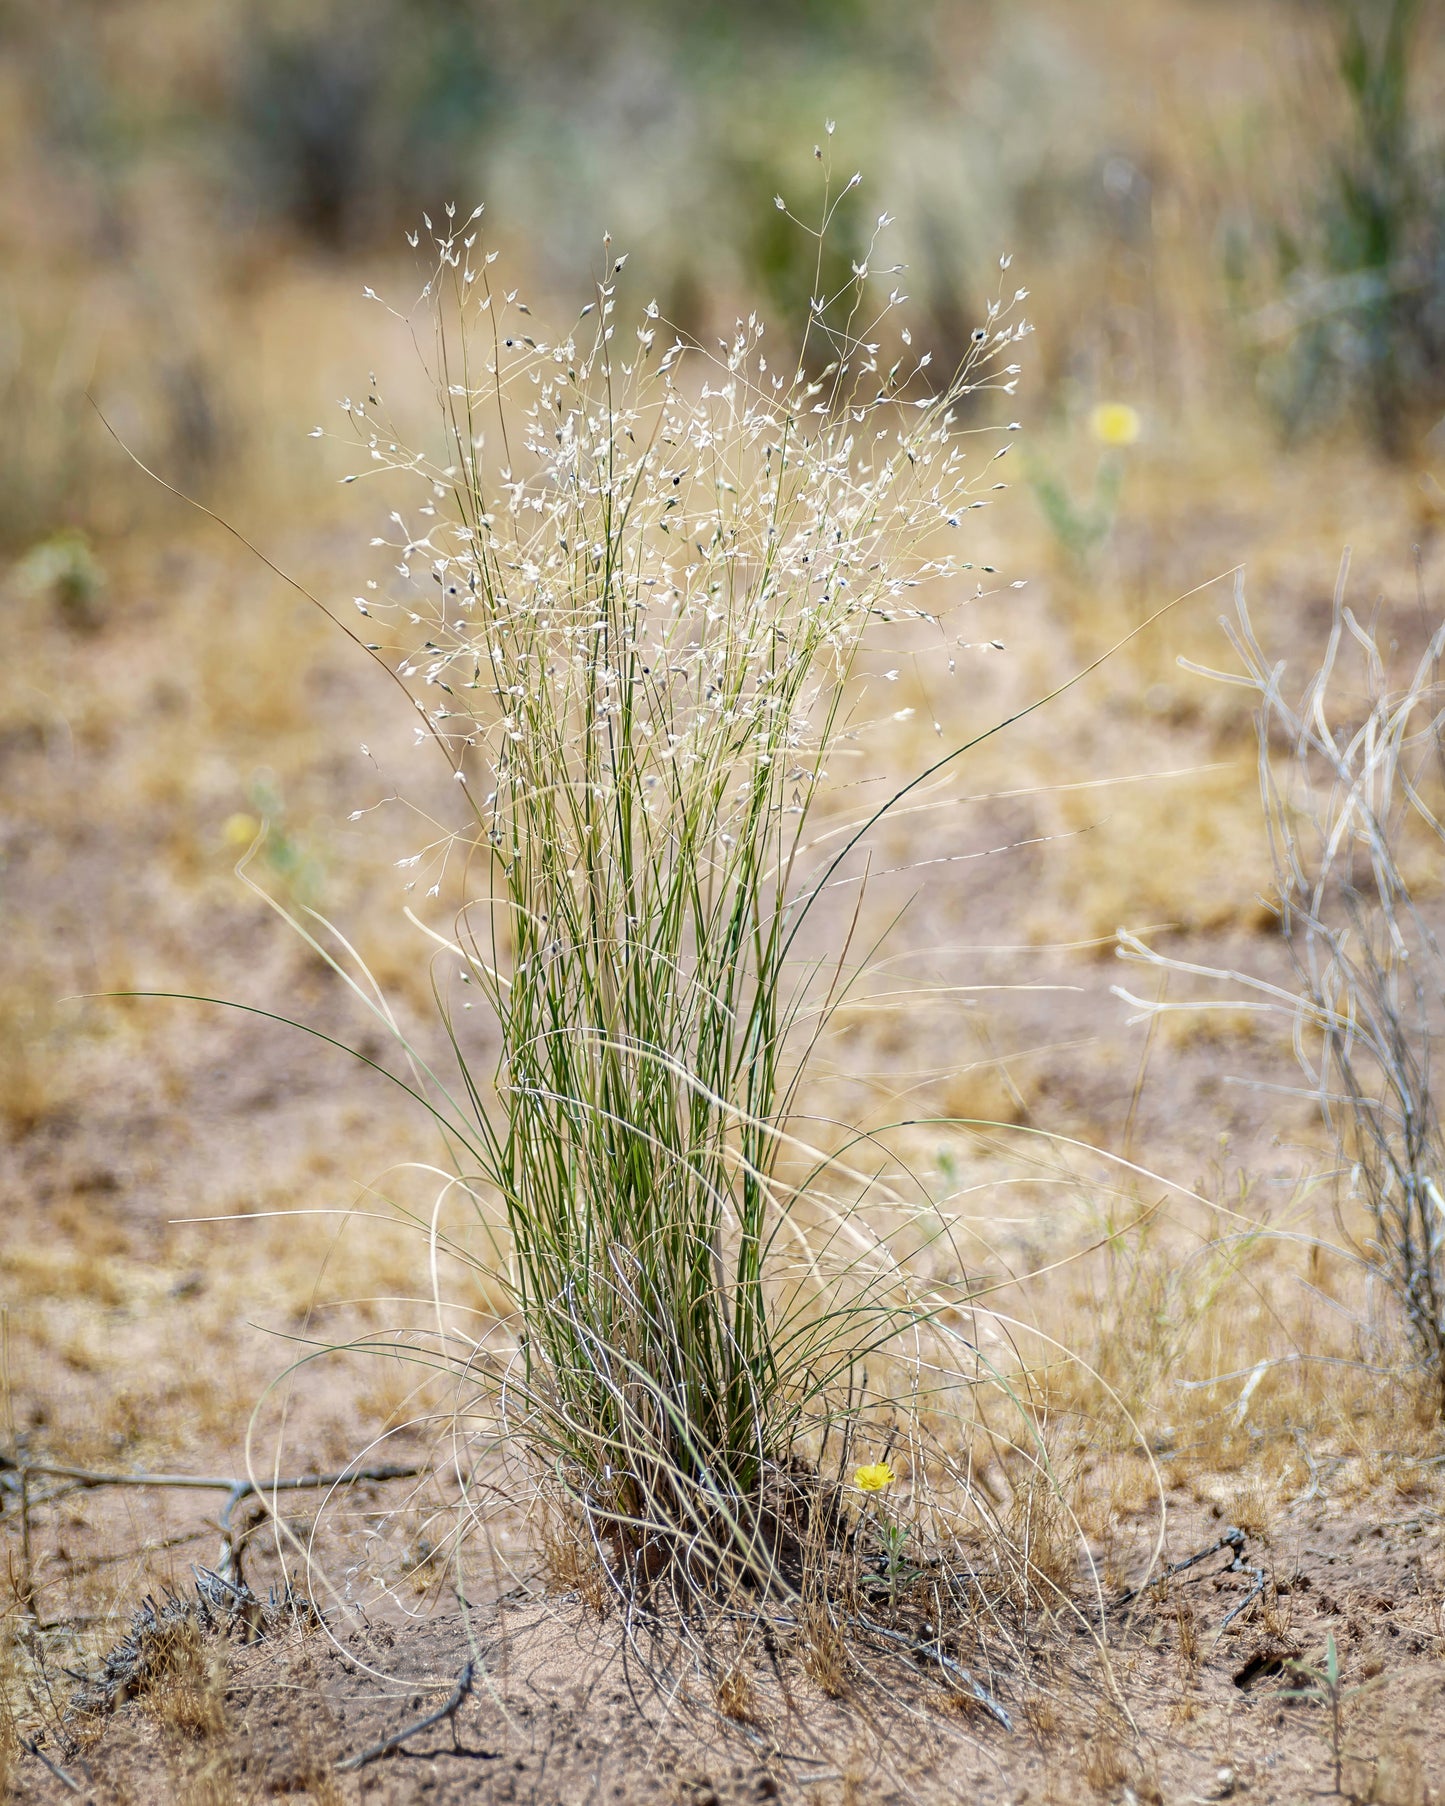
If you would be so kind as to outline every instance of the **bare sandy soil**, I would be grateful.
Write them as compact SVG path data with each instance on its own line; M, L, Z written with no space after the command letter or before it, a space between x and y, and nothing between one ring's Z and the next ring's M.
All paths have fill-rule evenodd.
M1441 1798L1439 1752L1445 1741L1441 1600L1445 1568L1438 1484L1411 1500L1378 1493L1344 1508L1304 1500L1243 1546L1244 1573L1233 1573L1228 1550L1135 1602L1107 1601L1107 1657L1081 1625L1041 1635L1031 1671L996 1679L1016 1726L1010 1735L915 1663L859 1647L852 1675L826 1694L789 1655L786 1632L747 1669L747 1690L729 1718L717 1710L716 1686L729 1652L686 1655L659 1623L600 1615L572 1595L542 1597L524 1587L463 1618L453 1608L405 1625L345 1623L286 1629L248 1644L244 1626L198 1639L190 1660L110 1712L72 1710L46 1749L91 1799L122 1802L154 1799L588 1802L615 1799L704 1806L757 1800L1018 1802L1075 1799L1302 1801L1334 1792L1329 1710L1320 1698L1303 1698L1290 1660L1316 1658L1332 1635L1356 1692L1343 1705L1343 1784L1350 1797L1391 1806L1424 1806ZM1166 1554L1207 1547L1221 1519L1184 1495L1173 1497ZM343 1767L452 1701L469 1657L477 1675L454 1713L349 1773ZM11 1797L38 1805L74 1796L32 1756ZM1134 1559L1155 1526L1133 1529Z

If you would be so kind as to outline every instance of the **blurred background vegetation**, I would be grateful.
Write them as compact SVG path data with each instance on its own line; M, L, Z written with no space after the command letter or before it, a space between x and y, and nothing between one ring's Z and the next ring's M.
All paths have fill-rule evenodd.
M0 361L0 547L18 554L62 530L112 535L157 503L125 469L84 397L89 388L138 454L212 499L315 508L324 489L295 440L368 364L358 284L402 281L405 230L424 208L486 199L491 224L536 290L573 290L609 228L675 319L697 332L751 304L782 325L805 309L813 278L808 242L772 204L776 193L812 217L818 200L811 146L834 117L840 173L866 173L833 244L841 268L884 208L898 216L895 248L940 357L954 353L993 285L999 252L1015 251L1041 327L1028 375L1029 425L1081 421L1101 398L1133 403L1157 441L1229 421L1235 430L1354 435L1399 460L1417 459L1445 409L1445 183L1440 6L1428 0L1018 0L697 0L685 7L641 0L10 0L0 11Z

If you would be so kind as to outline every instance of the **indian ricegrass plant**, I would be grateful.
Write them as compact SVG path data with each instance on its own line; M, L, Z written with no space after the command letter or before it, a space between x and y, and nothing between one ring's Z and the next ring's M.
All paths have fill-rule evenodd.
M1445 624L1437 625L1403 672L1379 623L1362 621L1345 605L1346 557L1335 594L1333 620L1321 662L1294 703L1284 693L1284 665L1265 656L1237 581L1235 621L1223 623L1244 669L1227 677L1256 698L1261 796L1273 854L1275 907L1292 970L1292 984L1194 965L1145 946L1136 936L1121 932L1118 951L1127 958L1244 988L1252 1007L1291 1019L1296 1053L1349 1180L1342 1225L1349 1249L1392 1296L1428 1394L1445 1417L1445 1136L1435 1078L1436 1046L1445 1024L1445 962L1434 900L1445 837ZM1148 1013L1201 1004L1141 1004Z
M451 864L463 899L439 953L438 995L458 1078L430 1094L468 1193L498 1214L506 1321L459 1357L615 1585L668 1575L798 1590L810 1550L841 1549L849 1522L843 1488L867 1400L878 1424L898 1421L908 1400L877 1394L888 1351L942 1336L939 1297L914 1281L859 1206L875 1179L809 1148L796 1121L811 1052L848 984L847 933L824 955L805 933L872 822L816 829L829 759L872 707L865 646L879 624L930 636L951 666L943 616L967 585L966 520L990 498L999 450L967 456L963 419L988 387L1013 393L1024 291L992 303L961 368L940 380L895 317L903 297L873 244L839 293L814 295L802 344L776 352L753 314L710 350L669 330L654 302L622 314L627 259L609 245L590 299L555 335L496 277L477 211L460 223L451 209L424 241L434 262L420 298L443 441L431 455L405 449L376 392L343 406L369 466L411 486L384 536L396 568L359 600L375 655L391 665L452 768L466 824L415 859ZM950 1360L914 1361L914 1372L980 1372L972 1347L955 1332ZM487 1044L455 1004L480 997L496 1030L494 1071ZM857 178L825 200L818 259L831 216Z

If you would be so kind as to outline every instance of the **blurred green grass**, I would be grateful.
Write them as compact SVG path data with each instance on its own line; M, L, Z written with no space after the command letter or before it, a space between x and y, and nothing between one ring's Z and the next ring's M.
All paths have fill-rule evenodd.
M1251 424L1372 441L1395 459L1421 460L1445 405L1445 195L1440 0L1136 0L1103 10L1085 0L924 0L903 9L875 0L706 0L682 9L653 0L303 0L53 0L0 18L0 403L0 550L20 553L61 529L128 535L170 506L120 455L86 397L93 396L133 451L194 494L269 525L329 509L326 473L296 440L369 366L367 323L353 303L363 281L405 296L416 285L403 234L425 208L486 200L490 236L540 299L576 289L608 229L673 321L704 337L755 306L783 335L803 317L818 279L812 241L773 206L777 194L806 222L822 206L814 144L832 152L837 185L864 172L829 236L835 276L864 254L880 213L897 216L885 253L903 263L920 330L942 364L956 358L1010 251L1039 327L1019 407L1031 429L1076 428L1101 400L1138 406L1155 445Z

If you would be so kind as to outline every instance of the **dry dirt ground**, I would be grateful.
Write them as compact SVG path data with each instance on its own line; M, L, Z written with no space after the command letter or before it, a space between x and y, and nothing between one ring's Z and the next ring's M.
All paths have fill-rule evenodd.
M227 1800L586 1802L913 1801L1021 1802L1078 1799L1303 1801L1334 1792L1329 1710L1287 1665L1318 1658L1331 1635L1355 1688L1343 1707L1343 1785L1351 1798L1408 1806L1439 1800L1445 1723L1442 1521L1438 1485L1422 1484L1415 1499L1380 1490L1343 1508L1310 1498L1246 1541L1242 1575L1220 1554L1131 1606L1109 1601L1107 1660L1081 1625L1041 1635L1031 1671L1000 1678L996 1691L1016 1720L1010 1735L908 1663L857 1650L857 1672L827 1694L788 1656L784 1632L771 1659L759 1655L727 1717L717 1710L718 1678L730 1662L686 1658L658 1626L600 1615L573 1595L542 1597L523 1586L464 1619L454 1608L411 1622L295 1627L248 1644L243 1628L195 1639L157 1680L108 1713L71 1710L43 1747L74 1785L96 1801ZM1173 1504L1167 1554L1209 1546L1221 1519L1180 1495ZM451 1701L469 1656L478 1676L453 1714L350 1773L344 1767ZM53 1803L73 1796L72 1787L30 1756L11 1785L17 1801ZM1259 1599L1220 1633L1228 1612L1249 1598L1261 1578Z
M1113 996L1115 927L1161 927L1176 950L1253 970L1274 969L1248 725L1235 698L1175 669L1176 650L1220 663L1220 589L966 769L974 801L883 840L919 896L895 943L919 992L904 1005L863 997L825 1049L818 1107L854 1123L906 1095L922 1117L980 1117L1105 1145L1183 1183L1203 1206L1145 1178L1102 1202L1080 1163L1066 1209L990 1204L993 1250L1019 1270L1107 1241L1109 1246L1013 1300L1019 1320L1043 1317L1126 1396L1154 1461L1095 1414L1099 1395L1061 1380L1053 1402L1084 1542L1103 1581L1103 1648L1062 1621L1040 1631L1033 1671L999 1677L1017 1723L1012 1736L956 1705L934 1677L873 1653L834 1699L781 1653L748 1673L742 1719L718 1715L713 1682L642 1622L628 1627L544 1586L524 1523L500 1522L498 1567L475 1574L466 1626L434 1553L447 1512L447 1398L398 1358L390 1335L425 1307L425 1259L412 1220L429 1196L407 1164L435 1158L424 1122L386 1081L273 1020L189 1002L63 1002L80 994L155 989L242 1001L388 1057L340 984L233 876L240 817L267 805L281 826L261 875L276 894L338 915L419 1037L429 1036L426 956L397 926L404 897L391 863L418 842L413 816L346 817L396 788L424 808L432 799L392 697L290 597L200 539L164 553L113 551L106 620L81 631L39 598L9 598L14 631L1 728L4 1452L6 1784L16 1800L669 1800L1307 1800L1333 1788L1326 1709L1282 1696L1334 1635L1345 1670L1345 1783L1357 1798L1408 1806L1445 1798L1445 1563L1441 1441L1378 1361L1371 1304L1329 1260L1299 1267L1263 1231L1329 1225L1317 1174L1329 1165L1309 1108L1261 1086L1294 1081L1284 1032L1231 1016L1148 1040ZM1180 507L1181 482L1146 487L1087 616L1078 585L1021 531L1005 562L1038 574L1025 604L976 619L1016 650L978 665L965 695L932 703L950 736L1009 712L1172 594L1247 557L1257 613L1281 650L1307 658L1326 623L1339 538L1357 539L1359 594L1386 594L1406 640L1418 630L1409 547L1421 537L1408 475L1299 468L1214 516ZM22 1514L17 1474L26 1463L126 1474L333 1473L358 1458L433 1471L285 1501L325 1625L194 1637L172 1685L78 1718L67 1704L139 1607L217 1560L220 1493L96 1486L36 1473ZM1125 1607L1131 1583L1206 1546L1239 1524L1266 1586L1220 1635L1251 1583L1216 1557ZM992 1185L1017 1151L1005 1133L954 1142L930 1127L911 1151ZM336 1765L445 1701L470 1648L483 1676L448 1722L349 1775ZM259 1588L280 1575L253 1500L239 1511ZM1265 1227L1236 1259L1219 1230L1223 1205ZM928 747L899 738L883 761L907 770ZM279 548L324 572L334 545ZM1148 1234L1115 1234L1144 1211Z

